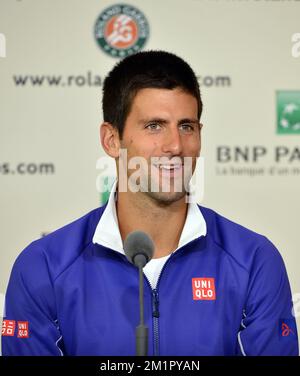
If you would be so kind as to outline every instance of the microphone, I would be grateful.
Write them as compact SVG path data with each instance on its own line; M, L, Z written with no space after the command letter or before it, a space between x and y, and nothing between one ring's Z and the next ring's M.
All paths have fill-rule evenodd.
M143 280L143 267L152 259L154 252L155 247L153 242L151 238L145 233L141 231L132 231L126 238L124 242L124 248L125 254L129 262L135 265L139 270L139 295L140 317L140 324L136 328L136 356L146 356L148 352L148 327L144 323L144 302L143 289L144 285Z
M124 244L124 248L125 254L128 260L136 266L139 267L139 266L143 267L152 259L154 251L154 245L152 240L145 232L139 231L134 231L129 234L125 240Z

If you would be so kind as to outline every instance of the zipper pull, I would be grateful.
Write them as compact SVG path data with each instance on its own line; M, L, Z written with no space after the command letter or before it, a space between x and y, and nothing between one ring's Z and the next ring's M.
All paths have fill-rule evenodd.
M159 304L158 293L156 289L153 289L153 317L154 317L158 318L159 316Z

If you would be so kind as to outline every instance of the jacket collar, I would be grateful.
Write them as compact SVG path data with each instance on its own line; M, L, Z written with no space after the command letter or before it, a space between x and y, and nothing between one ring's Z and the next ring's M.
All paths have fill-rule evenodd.
M119 229L116 207L117 194L116 189L117 185L117 181L115 181L112 187L108 201L104 211L97 225L93 238L93 242L111 249L125 255L123 248L123 244ZM207 228L205 220L198 205L195 203L188 203L188 210L186 220L182 231L177 249L182 247L193 240L201 236L205 236L207 232Z

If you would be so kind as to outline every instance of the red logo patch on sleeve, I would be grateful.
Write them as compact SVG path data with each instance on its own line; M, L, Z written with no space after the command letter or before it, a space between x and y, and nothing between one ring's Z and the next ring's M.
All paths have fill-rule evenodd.
M2 336L14 336L15 333L16 323L14 320L3 320L2 325Z
M216 300L215 286L214 279L215 278L192 278L193 298L193 300Z
M29 336L29 328L28 321L18 321L18 333L17 337L20 338L28 338Z

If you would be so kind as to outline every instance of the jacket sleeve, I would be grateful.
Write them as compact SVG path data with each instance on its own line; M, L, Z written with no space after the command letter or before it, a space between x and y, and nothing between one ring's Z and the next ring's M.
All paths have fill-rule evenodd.
M42 249L33 242L20 254L15 263L12 270L6 294L4 316L2 326L2 355L7 356L12 355L16 356L27 355L63 355L61 348L62 346L62 338L58 326L56 311L55 297L46 257Z
M263 246L257 249L250 272L247 298L245 304L244 315L238 335L237 351L239 355L263 355L267 356L272 355L298 355L298 343L296 323L293 314L293 306L289 282L283 259L276 248L266 237Z

